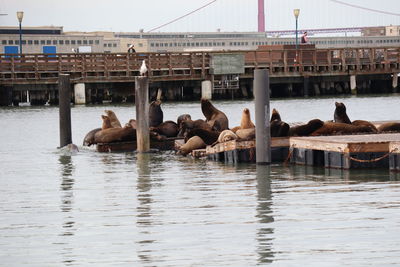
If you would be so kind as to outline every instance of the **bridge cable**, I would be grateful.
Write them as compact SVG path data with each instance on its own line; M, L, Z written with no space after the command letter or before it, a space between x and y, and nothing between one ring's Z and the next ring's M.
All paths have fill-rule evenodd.
M378 13L386 14L387 15L400 16L400 13L396 13L385 11L369 8L352 4L337 0L329 0L332 2L348 6L355 8L361 9Z
M192 11L188 13L170 21L166 23L152 29L146 32L151 32L159 29L163 27L173 23L177 21L194 13L208 6L217 1L218 0L212 0L212 1Z

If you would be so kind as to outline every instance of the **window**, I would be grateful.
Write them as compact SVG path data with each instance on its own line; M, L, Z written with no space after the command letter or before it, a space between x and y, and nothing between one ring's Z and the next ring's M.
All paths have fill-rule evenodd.
M89 40L89 44L93 45L91 44L93 44L93 40Z
M77 40L77 44L79 45L83 43L82 42L81 40Z
M22 40L22 44L25 45L26 45L26 40Z
M19 40L15 40L14 44L15 43L17 45L19 45Z
M13 44L13 40L8 40L8 44L12 45Z
M46 40L46 44L50 45L51 44L51 40Z
M150 43L150 46L153 47L154 47L154 43Z
M117 47L117 44L115 43L114 42L113 47Z
M69 45L70 44L70 40L65 40L65 45Z
M45 40L40 40L40 44L43 45L45 44Z
M59 40L59 44L62 45L64 44L64 40Z
M28 45L32 45L33 43L33 41L32 40L28 40Z
M108 47L112 47L112 44L110 43L107 44Z
M2 40L2 44L5 45L7 44L7 41L6 40Z
M107 47L107 44L104 44L104 47Z
M88 44L87 40L83 40L83 44Z
M39 40L34 40L34 45L38 45L39 44Z
M143 47L143 44L141 43L139 43L139 47Z
M76 44L76 41L75 40L71 40L71 44L74 45Z
M99 45L97 44L99 44L99 40L95 40L95 44Z
M57 45L57 40L54 40L52 41L53 45Z

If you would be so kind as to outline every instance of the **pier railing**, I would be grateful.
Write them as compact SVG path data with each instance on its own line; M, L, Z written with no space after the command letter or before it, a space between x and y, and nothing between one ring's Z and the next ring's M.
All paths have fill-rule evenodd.
M115 82L134 81L134 77L139 75L139 69L144 59L148 68L148 76L155 81L182 80L201 80L210 78L210 63L213 55L220 53L230 53L243 54L245 59L245 72L241 77L251 77L255 68L269 68L271 77L286 77L304 75L312 76L329 75L396 73L400 72L400 47L382 47L378 48L353 48L331 49L271 49L248 51L235 51L164 53L102 53L46 54L26 54L20 55L0 54L0 84L57 83L59 73L70 74L72 82Z

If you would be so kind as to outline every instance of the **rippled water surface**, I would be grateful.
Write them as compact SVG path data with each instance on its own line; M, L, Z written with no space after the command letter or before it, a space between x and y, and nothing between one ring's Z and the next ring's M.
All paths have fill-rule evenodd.
M277 164L270 166L257 166L253 164L226 165L222 163L188 158L176 155L171 151L148 154L124 153L101 153L80 146L86 132L101 125L100 116L105 108L114 110L123 123L135 117L135 107L127 106L76 106L72 108L72 121L73 141L81 147L79 153L72 155L58 149L59 139L58 107L0 108L0 215L0 266L247 266L268 265L291 266L377 266L398 265L400 261L400 175L384 169L349 171ZM400 95L391 96L369 97L273 100L270 107L279 109L283 120L288 122L307 121L316 117L325 120L333 119L334 101L346 103L350 119L383 120L400 120ZM164 120L175 120L178 115L189 112L194 119L203 118L199 102L187 103L164 103ZM214 102L217 107L227 113L231 127L239 124L242 108L249 107L254 117L254 103L250 101Z

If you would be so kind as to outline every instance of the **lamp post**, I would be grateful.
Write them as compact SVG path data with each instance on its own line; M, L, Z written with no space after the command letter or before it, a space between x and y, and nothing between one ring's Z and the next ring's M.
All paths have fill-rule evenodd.
M17 16L19 23L19 35L20 39L19 41L20 51L20 55L22 55L22 29L21 25L24 13L23 11L19 11L17 12Z
M296 29L295 33L296 39L296 51L298 48L298 19L300 11L300 9L294 9L293 11L296 21Z

